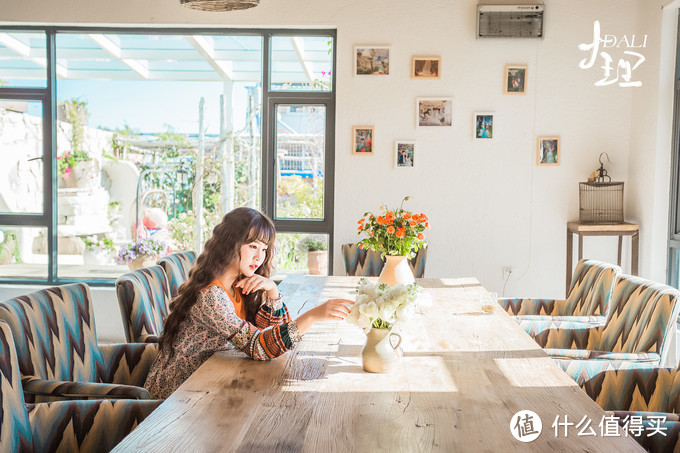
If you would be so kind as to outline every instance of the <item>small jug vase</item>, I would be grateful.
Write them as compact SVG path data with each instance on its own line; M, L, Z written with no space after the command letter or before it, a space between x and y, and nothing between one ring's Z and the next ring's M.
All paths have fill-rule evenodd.
M414 283L415 279L410 267L406 256L398 256L386 255L386 262L380 274L378 281L380 283L384 283L390 286L394 286L398 284L408 285Z
M372 328L367 335L367 340L362 352L362 357L363 367L365 371L376 373L388 372L392 369L397 359L397 355L396 350L399 346L401 342L401 336L396 333L392 333L390 329L380 329ZM392 343L392 338L397 338L396 344Z

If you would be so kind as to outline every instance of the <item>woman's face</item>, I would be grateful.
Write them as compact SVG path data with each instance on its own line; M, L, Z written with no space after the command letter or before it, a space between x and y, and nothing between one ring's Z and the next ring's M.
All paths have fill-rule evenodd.
M268 245L260 241L256 241L241 245L240 256L240 262L239 269L240 273L246 277L252 276L258 268L265 262Z

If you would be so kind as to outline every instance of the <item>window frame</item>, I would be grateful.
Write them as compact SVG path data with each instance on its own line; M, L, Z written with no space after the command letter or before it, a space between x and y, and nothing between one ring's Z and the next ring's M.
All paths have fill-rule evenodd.
M329 274L332 274L334 179L335 116L337 33L335 29L226 28L222 27L169 27L165 28L129 27L1 25L0 31L43 32L46 36L46 58L47 82L44 88L0 87L0 99L17 99L43 102L43 213L0 213L0 225L47 228L48 264L47 278L18 278L0 277L0 284L34 285L39 284L57 285L79 282L84 282L91 286L114 286L115 278L90 279L58 276L57 223L57 214L56 117L56 86L57 82L56 65L56 34L61 33L97 33L175 35L236 35L259 36L264 40L261 55L262 81L261 163L275 163L274 136L267 136L276 130L271 127L272 110L275 106L274 102L325 104L327 109L326 128L326 151L324 185L324 220L310 225L308 221L286 219L277 221L273 219L278 231L320 233L329 234ZM274 36L321 36L332 38L332 74L330 91L272 91L270 86L271 40ZM273 211L275 178L274 167L262 164L261 169L261 210L271 218Z

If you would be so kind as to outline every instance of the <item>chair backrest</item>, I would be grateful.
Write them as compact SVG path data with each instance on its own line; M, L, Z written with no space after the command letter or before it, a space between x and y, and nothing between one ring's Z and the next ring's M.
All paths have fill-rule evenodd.
M48 380L91 382L100 382L105 373L101 351L98 347L93 309L89 287L84 282L43 289L0 303L0 318L8 323L12 331L18 355L20 372L24 376L33 376Z
M188 279L190 269L191 269L197 260L196 252L192 251L186 251L182 252L176 252L161 258L157 262L165 271L168 279L171 299L177 295L180 285Z
M587 349L604 351L630 353L639 353L650 352L659 354L663 364L669 347L668 341L675 326L680 308L680 292L676 289L666 285L630 275L622 274L616 282L612 297L610 313L604 326L598 329L595 334L589 336Z
M379 276L385 263L379 252L359 248L355 242L351 244L343 244L341 248L347 276ZM415 257L409 260L409 265L416 278L420 278L424 277L427 254L427 245L419 249Z
M553 315L558 316L585 316L608 315L611 297L617 277L622 273L619 266L592 260L579 260L576 266L565 304L556 305Z
M25 452L32 451L32 435L24 399L17 355L11 329L7 323L0 321L0 399L1 403L0 410L0 451L7 452Z
M126 336L127 342L143 342L142 337L149 335L160 335L169 311L170 295L166 273L161 266L155 265L124 274L116 280L116 291Z

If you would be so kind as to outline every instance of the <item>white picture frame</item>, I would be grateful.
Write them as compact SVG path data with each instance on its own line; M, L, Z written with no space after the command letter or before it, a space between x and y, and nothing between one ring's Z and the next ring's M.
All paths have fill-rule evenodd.
M453 97L420 97L416 99L416 127L451 127L453 123Z
M395 168L402 169L409 169L415 167L416 147L416 142L413 140L395 140L394 145L394 162Z
M369 45L360 45L354 47L353 58L354 76L390 76L390 58L391 46Z

